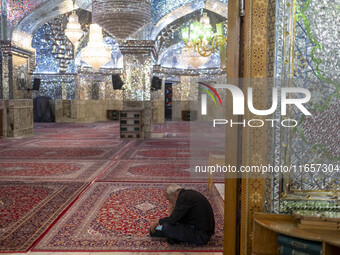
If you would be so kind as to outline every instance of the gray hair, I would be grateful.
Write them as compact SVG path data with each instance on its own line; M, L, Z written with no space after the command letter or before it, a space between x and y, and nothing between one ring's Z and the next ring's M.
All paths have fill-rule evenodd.
M170 184L166 186L165 189L166 193L169 195L178 191L178 190L182 189L182 187L176 184Z

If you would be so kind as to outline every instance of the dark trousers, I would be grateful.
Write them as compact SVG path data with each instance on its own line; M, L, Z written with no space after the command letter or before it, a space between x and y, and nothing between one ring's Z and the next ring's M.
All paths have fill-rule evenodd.
M172 225L165 223L162 227L161 231L158 230L153 233L150 232L150 236L157 237L163 237L178 241L192 243L190 244L202 245L206 243L210 240L211 236L203 231L199 230L194 226L192 225L182 224L178 224Z

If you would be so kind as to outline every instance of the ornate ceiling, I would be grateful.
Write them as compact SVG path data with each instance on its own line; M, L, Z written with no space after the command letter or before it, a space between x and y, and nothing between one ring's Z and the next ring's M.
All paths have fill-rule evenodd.
M17 42L31 41L33 33L37 31L41 26L60 15L68 12L72 10L73 6L72 0L7 0L7 11L9 31L13 31L9 34L9 38ZM152 0L151 3L152 7L151 22L147 28L149 37L144 39L156 39L156 37L162 29L179 18L196 11L204 7L208 10L212 11L222 16L226 17L227 13L227 0ZM83 9L91 11L92 7L92 0L75 0L76 5ZM142 34L146 34L144 30Z

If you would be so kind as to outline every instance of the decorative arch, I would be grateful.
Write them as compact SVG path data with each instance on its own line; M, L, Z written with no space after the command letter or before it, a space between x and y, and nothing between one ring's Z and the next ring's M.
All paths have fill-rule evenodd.
M154 27L151 34L150 39L155 41L157 37L161 30L176 20L182 17L201 9L204 8L210 11L218 14L221 16L225 17L227 20L228 6L228 5L218 0L209 0L205 2L201 1L197 2L195 1L182 6L174 10L166 15L161 19L160 19Z
M20 21L19 23L13 31L11 35L11 40L26 48L32 49L31 45L34 32L41 26L60 15L69 12L73 10L73 5L72 0L51 0L43 4Z

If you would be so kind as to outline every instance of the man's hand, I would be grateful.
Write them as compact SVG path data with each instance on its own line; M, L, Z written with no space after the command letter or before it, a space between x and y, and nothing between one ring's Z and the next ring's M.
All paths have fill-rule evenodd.
M155 220L157 221L152 222L150 226L150 230L153 234L155 232L155 228L159 225L159 220Z

